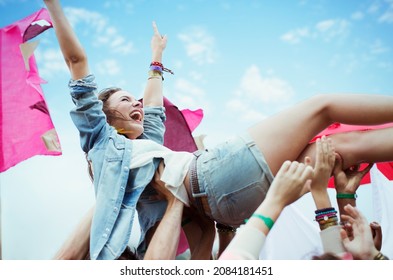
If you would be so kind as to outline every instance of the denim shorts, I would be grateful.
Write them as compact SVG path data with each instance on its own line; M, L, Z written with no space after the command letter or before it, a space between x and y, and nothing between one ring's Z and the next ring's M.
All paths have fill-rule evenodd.
M238 226L244 223L244 220L249 218L264 199L273 179L273 176L262 153L247 132L213 148L203 151L197 159L197 170L198 184L206 193L211 213L211 218L220 223L232 226Z

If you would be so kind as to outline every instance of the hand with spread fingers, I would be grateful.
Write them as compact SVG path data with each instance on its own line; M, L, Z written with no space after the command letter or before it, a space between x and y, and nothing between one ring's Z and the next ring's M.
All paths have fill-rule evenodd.
M336 154L336 164L333 170L335 186L337 193L343 193L352 194L356 193L361 181L365 175L369 172L373 165L373 163L369 163L365 168L361 170L359 165L353 167L345 170L343 170L343 166L342 159L340 155Z
M364 260L377 259L380 254L379 250L375 247L374 240L370 226L366 218L357 208L352 206L348 204L345 207L345 209L348 214L344 215L341 215L343 220L345 220L351 225L353 236L351 240L348 235L346 230L342 229L341 232L342 241L345 249L353 255L354 259L360 259Z
M335 160L335 152L334 148L330 139L324 136L316 140L316 160L314 170L314 175L311 186L311 192L317 209L321 209L331 207L331 202L327 190L328 183L333 171ZM308 161L306 158L306 164Z

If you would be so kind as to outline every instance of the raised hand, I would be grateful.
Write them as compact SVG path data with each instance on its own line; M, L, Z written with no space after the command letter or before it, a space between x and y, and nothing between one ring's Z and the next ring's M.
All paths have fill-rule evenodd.
M153 36L151 40L151 48L153 52L162 52L166 47L167 41L167 37L166 35L162 36L159 32L158 28L155 22L152 23L153 29Z
M369 172L373 165L373 163L369 163L363 170L359 170L359 165L352 168L346 169L348 170L343 170L343 166L342 159L337 153L336 155L336 164L333 170L335 186L337 193L343 193L354 194L357 190L363 177Z
M375 247L371 229L367 220L363 214L355 207L348 204L344 207L347 214L349 215L341 215L343 220L347 221L351 226L353 235L351 241L348 236L347 231L343 229L341 231L341 235L343 244L347 251L351 253L355 259L372 259L379 253L376 247Z
M295 201L310 190L311 179L313 178L313 171L312 167L295 161L293 162L288 161L284 162L273 181L273 182L268 192L266 199L272 199L276 201L280 206L284 207L290 204Z

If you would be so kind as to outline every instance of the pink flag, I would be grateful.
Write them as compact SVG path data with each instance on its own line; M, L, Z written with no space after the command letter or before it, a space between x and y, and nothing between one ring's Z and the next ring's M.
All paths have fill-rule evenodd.
M61 147L48 110L40 83L45 83L39 76L37 67L33 52L38 43L28 41L52 26L49 14L46 9L42 9L37 12L19 21L0 29L0 131L0 173L24 160L36 155L61 155Z

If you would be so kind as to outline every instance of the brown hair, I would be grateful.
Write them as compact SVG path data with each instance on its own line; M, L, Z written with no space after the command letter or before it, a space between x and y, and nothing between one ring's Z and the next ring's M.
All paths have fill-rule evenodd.
M103 103L103 111L107 117L107 121L110 125L114 119L118 118L119 112L118 112L112 108L110 108L107 104L108 99L115 93L122 90L121 88L117 87L108 87L110 88L105 88L101 90L98 94L98 99L102 101Z
M312 260L340 260L342 259L338 257L338 256L334 254L329 252L326 252L320 255L316 255L312 257Z
M113 120L113 119L118 118L119 113L115 110L109 107L107 104L108 99L115 93L122 90L121 88L117 87L109 87L101 90L98 94L98 99L102 101L103 103L103 107L102 109L105 114L107 118L107 121L110 125ZM91 163L88 159L87 156L87 152L85 155L87 163L88 163L88 173L90 178L92 182L94 181L93 170Z

